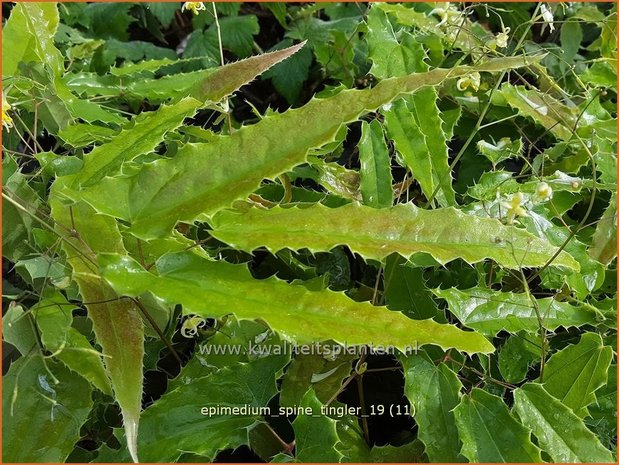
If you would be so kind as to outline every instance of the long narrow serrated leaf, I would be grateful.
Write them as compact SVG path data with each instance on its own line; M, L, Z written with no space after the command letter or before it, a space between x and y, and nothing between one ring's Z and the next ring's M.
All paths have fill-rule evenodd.
M84 157L84 167L74 178L74 186L88 186L96 183L106 176L114 174L118 171L124 161L130 161L137 156L151 152L161 141L165 133L181 125L185 118L192 115L203 104L194 98L186 98L173 105L164 106L153 112L142 113L134 118L132 126L123 130L115 136L108 143L98 146L94 150Z
M287 248L298 250L306 247L313 251L328 251L337 245L346 245L354 252L366 258L381 260L392 253L398 253L406 257L419 253L427 253L443 264L460 257L472 264L490 258L502 265L510 268L542 266L556 252L556 248L521 229L502 225L499 221L466 215L453 208L423 210L410 203L379 210L356 204L350 204L331 209L319 204L303 208L286 208L276 207L269 210L250 209L246 212L222 211L211 220L213 236L247 252L263 246L275 251ZM579 264L570 256L562 251L553 264L577 270ZM314 234L320 228L321 235Z
M457 426L463 445L461 453L471 462L494 463L500 462L513 463L520 463L541 462L540 451L531 441L530 431L526 428L511 415L507 406L500 397L490 394L478 388L474 388L468 395L463 396L461 402L454 411Z
M361 114L421 88L438 85L448 78L456 78L476 70L491 72L523 66L536 62L539 58L512 57L489 60L475 67L461 66L448 69L439 69L398 78L385 79L372 89L343 91L329 98L312 100L302 108L290 110L283 114L265 118L255 125L245 127L228 136L220 136L205 144L186 144L173 159L162 159L146 165L136 175L120 178L105 178L94 188L83 191L81 195L99 211L128 221L131 225L131 233L143 238L153 238L168 234L177 221L192 221L203 213L210 214L253 192L264 178L272 178L305 161L309 149L323 145L333 139L341 125L356 120Z
M400 356L405 378L405 394L411 403L414 417L419 429L418 437L426 446L426 453L431 462L457 463L463 460L460 456L461 445L456 426L453 410L459 403L462 385L456 374L443 363L437 366L423 355Z
M595 391L607 383L608 369L613 357L613 349L609 346L604 346L602 339L597 333L584 333L577 344L571 345L552 355L545 366L544 372L543 385L547 392L560 400L566 406L572 409L576 415L582 418L587 415L587 407L596 401Z
M158 79L133 78L132 76L100 76L94 73L80 73L70 74L64 77L64 83L74 92L90 97L102 95L108 96L120 96L124 95L141 99L147 99L153 102L167 101L173 99L191 96L203 102L218 102L223 98L237 90L242 86L250 82L263 72L297 52L306 43L302 43L285 49L263 54L228 64L222 67L165 76ZM138 64L132 66L139 69Z
M506 102L524 116L530 117L537 123L544 127L561 140L570 140L573 126L577 121L577 114L561 103L549 95L545 95L535 89L527 89L523 86L514 86L510 84L503 84L495 99L504 98Z
M602 445L599 440L570 409L557 399L549 394L541 385L528 383L514 391L514 408L523 423L532 430L540 445L556 463L577 462L593 463L606 462L614 462L613 454Z
M364 204L376 208L382 208L391 207L393 202L393 194L389 152L385 142L382 128L379 122L375 120L370 123L363 123L362 128L362 135L359 144L360 174L360 189Z
M451 185L451 173L449 167L447 143L448 137L443 128L443 121L436 103L438 96L435 88L422 89L411 96L382 109L387 130L403 160L421 186L426 198L436 194L438 202L445 207L455 205L455 193ZM395 76L404 76L411 73L427 71L426 54L421 43L409 34L405 34L399 39L394 32L385 12L380 8L372 8L368 16L368 46L370 51L369 56L373 63L371 73L380 78Z
M115 398L121 408L130 454L137 463L137 434L141 407L143 374L142 367L144 352L144 329L142 319L138 308L131 300L121 299L107 283L99 276L96 264L96 253L125 253L118 227L114 219L97 214L84 202L70 206L62 204L55 192L56 188L61 188L62 177L55 181L50 196L50 203L58 234L63 237L63 250L73 271L72 278L78 285L81 297L85 304L92 322L97 342L101 345L105 359L105 365L111 380Z
M209 75L208 79L198 82L192 90L192 94L195 98L217 102L226 96L233 93L243 85L248 83L267 70L294 54L305 46L306 41L302 43L283 49L255 56L242 60L217 68Z
M111 74L117 76L125 76L134 74L137 75L146 71L150 71L153 72L163 67L168 65L192 61L196 59L174 60L167 58L163 58L159 59L145 60L135 63L132 62L126 63L119 67L113 67L109 70Z
M463 325L477 330L487 335L493 336L503 330L515 333L522 330L533 332L539 328L539 322L536 310L531 300L527 294L495 291L483 288L474 288L463 291L453 288L448 289L437 289L433 291L437 296L447 300L450 312L454 314ZM544 329L554 330L561 326L568 328L593 323L595 319L595 314L581 307L573 306L566 302L560 302L552 298L544 298L535 300Z
M393 107L385 113L385 120L388 132L407 167L411 170L414 177L419 183L426 197L431 197L437 189L437 199L441 205L448 206L455 205L455 193L451 184L452 177L449 167L447 144L447 136L442 128L443 122L436 104L437 94L434 89L424 89L413 96L410 102L399 101L394 103Z
M134 296L149 291L170 303L182 303L185 314L195 314L205 317L217 317L232 313L240 319L261 319L285 337L301 343L309 343L332 340L349 345L372 344L394 347L403 350L426 344L434 344L444 348L451 347L469 353L494 351L492 345L476 332L464 332L451 325L443 325L431 320L412 320L397 312L374 306L367 302L355 302L343 294L326 290L313 292L301 285L291 285L277 279L255 280L244 265L234 265L223 262L213 262L186 252L165 255L157 261L158 275L147 272L131 258L119 255L104 255L100 258L105 279L121 294Z

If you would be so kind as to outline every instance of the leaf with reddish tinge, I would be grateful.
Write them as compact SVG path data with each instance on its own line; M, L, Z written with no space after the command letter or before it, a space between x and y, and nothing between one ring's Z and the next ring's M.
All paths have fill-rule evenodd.
M222 135L204 144L187 144L179 150L175 157L162 159L146 164L134 176L105 178L99 184L81 192L81 196L99 211L128 221L133 234L144 239L150 239L167 235L178 221L192 222L203 213L209 215L254 192L264 178L273 178L304 162L309 149L324 145L333 139L341 125L354 121L362 114L421 88L440 85L447 79L456 78L474 71L493 72L525 66L538 61L540 57L513 57L489 60L475 67L459 66L449 69L434 69L428 72L383 80L373 88L361 90L344 90L329 98L313 99L303 107L265 118L253 125L244 127L230 135Z

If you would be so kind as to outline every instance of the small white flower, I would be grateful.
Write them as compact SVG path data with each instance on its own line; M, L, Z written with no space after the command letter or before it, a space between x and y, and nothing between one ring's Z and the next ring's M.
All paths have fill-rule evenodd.
M526 200L523 194L518 192L509 197L506 202L501 202L501 205L507 210L506 215L506 220L507 224L511 225L517 217L527 217L528 215L527 211L524 207Z
M191 316L186 319L183 323L181 329L181 333L184 337L189 338L193 338L198 334L198 330L202 328L206 325L206 320L198 316Z
M541 202L545 202L551 199L553 195L552 187L545 182L541 182L537 184L535 194L537 199Z
M552 12L546 5L542 3L540 7L540 8L544 22L549 25L550 31L551 32L555 31L554 22L554 18Z
M456 86L458 90L463 91L470 87L472 89L475 91L478 91L481 83L481 77L479 72L473 72L461 78L457 81Z
M498 33L495 39L496 41L496 46L499 48L506 48L508 44L510 28L506 27L502 32Z

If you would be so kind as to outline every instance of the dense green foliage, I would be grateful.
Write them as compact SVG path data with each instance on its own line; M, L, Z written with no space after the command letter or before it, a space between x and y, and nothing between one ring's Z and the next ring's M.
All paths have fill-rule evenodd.
M3 3L3 219L3 460L7 462L189 462L218 460L292 462L611 462L616 460L616 14L614 4L466 3L415 4L169 3Z

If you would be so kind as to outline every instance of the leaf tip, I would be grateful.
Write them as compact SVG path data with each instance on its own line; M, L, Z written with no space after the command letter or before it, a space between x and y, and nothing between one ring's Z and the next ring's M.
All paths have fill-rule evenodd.
M127 441L127 447L129 451L131 458L134 463L139 463L137 448L138 419L136 416L129 414L125 411L123 413L124 421L125 433Z

